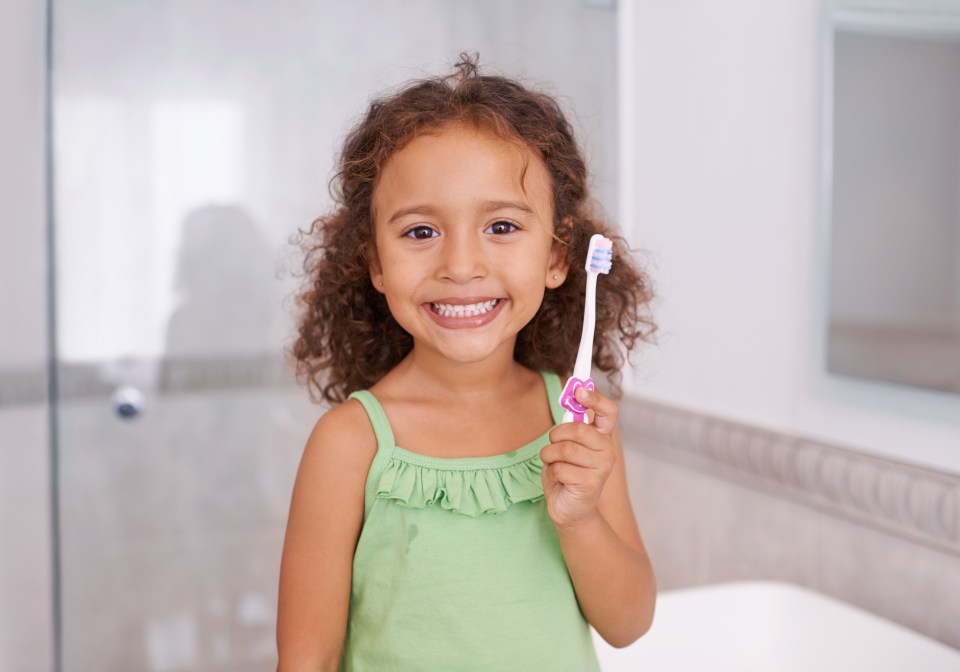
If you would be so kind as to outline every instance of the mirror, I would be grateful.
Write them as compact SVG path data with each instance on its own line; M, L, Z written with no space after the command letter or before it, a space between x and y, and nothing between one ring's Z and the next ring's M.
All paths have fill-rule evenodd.
M830 263L827 365L830 372L960 394L960 1L897 2L878 0L869 3L846 0L831 7L832 59L828 59L828 99L833 98L827 116L828 151L832 151L832 178L829 182Z

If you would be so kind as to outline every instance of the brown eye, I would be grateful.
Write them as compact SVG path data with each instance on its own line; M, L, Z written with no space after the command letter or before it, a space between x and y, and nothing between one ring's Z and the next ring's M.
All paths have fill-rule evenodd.
M505 220L500 220L493 223L487 227L486 232L500 235L512 233L520 228L513 223Z
M404 232L404 237L406 237L418 240L426 240L435 237L439 233L430 227L425 225L418 225Z

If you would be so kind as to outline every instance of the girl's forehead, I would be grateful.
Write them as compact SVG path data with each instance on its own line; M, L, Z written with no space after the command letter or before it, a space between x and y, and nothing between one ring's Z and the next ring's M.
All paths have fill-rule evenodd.
M518 139L503 137L481 126L465 122L450 122L439 127L419 133L393 154L384 167L384 171L399 158L409 161L424 158L434 159L437 154L458 156L480 153L488 157L494 157L506 163L526 164L534 159L539 160L531 149Z
M412 197L444 199L467 195L472 192L479 197L522 196L528 199L552 203L549 174L542 160L519 140L505 139L485 129L473 125L457 123L418 135L391 156L382 169L373 192L373 204L375 212L388 201Z

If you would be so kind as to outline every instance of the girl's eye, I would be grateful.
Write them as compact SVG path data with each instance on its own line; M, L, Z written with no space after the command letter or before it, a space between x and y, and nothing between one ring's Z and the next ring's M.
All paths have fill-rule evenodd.
M518 230L520 228L513 223L505 220L499 220L487 227L487 231L494 234L507 234Z
M419 225L410 229L403 234L406 237L418 240L423 240L432 238L438 235L436 231L430 227L425 225Z

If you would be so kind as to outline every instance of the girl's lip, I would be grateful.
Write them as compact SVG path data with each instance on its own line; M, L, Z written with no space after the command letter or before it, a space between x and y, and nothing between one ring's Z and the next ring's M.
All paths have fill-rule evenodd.
M423 309L435 323L445 328L454 329L465 329L481 327L491 322L499 313L508 301L502 298L495 299L491 298L471 298L454 298L439 300L422 304ZM468 316L440 315L432 309L432 304L442 304L456 306L483 303L494 300L498 301L491 310L484 313Z

